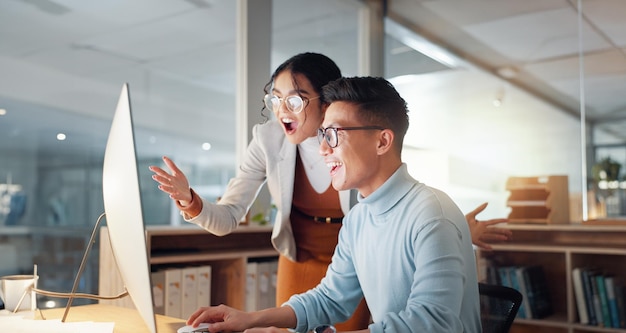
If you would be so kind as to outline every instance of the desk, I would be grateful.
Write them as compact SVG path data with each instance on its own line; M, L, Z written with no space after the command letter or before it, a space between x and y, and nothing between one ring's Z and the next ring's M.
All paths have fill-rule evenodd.
M114 333L150 333L143 320L137 310L133 309L100 304L92 304L72 307L69 312L66 321L71 322L91 321L98 322L115 322ZM176 333L179 328L185 325L185 320L156 314L157 333ZM42 309L43 316L47 319L61 319L66 308Z

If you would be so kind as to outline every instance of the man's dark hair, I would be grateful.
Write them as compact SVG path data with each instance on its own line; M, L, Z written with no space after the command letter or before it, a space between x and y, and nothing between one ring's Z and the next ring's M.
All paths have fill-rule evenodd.
M391 129L395 135L395 144L401 152L404 137L408 129L409 123L407 104L390 82L383 78L377 77L352 77L350 78L340 78L327 84L323 89L323 96L325 101L329 103L341 101L349 103L356 106L359 112L358 116L365 126L376 125Z

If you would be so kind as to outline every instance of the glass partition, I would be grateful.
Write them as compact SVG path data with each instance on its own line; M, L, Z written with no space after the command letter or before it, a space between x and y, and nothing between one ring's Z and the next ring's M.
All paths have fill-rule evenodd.
M147 166L161 163L161 157L166 155L174 159L186 173L191 183L210 200L218 196L234 173L235 93L235 1L190 2L146 1L132 3L76 3L47 7L24 2L4 3L1 24L0 67L4 78L0 85L0 197L0 275L32 273L34 264L38 265L40 289L69 292L96 219L104 212L102 200L102 162L109 128L123 84L129 83L145 221L149 225L180 223L181 218L172 208L172 201L158 189ZM97 293L98 269L98 253L96 245L80 282L79 292ZM66 302L62 299L48 299L40 297L40 306L58 306ZM90 301L76 300L74 304Z
M409 104L411 123L405 141L405 161L414 175L423 182L442 189L451 195L465 213L484 202L490 203L482 219L508 216L506 202L508 195L505 186L508 176L569 175L570 192L580 192L581 165L580 148L580 122L569 115L488 73L470 68L455 68L434 64L425 56L388 34L386 56L387 70L392 81ZM415 68L397 68L397 57L412 57L418 59Z
M615 14L624 5L607 1L583 2L580 14L576 3L524 2L506 1L488 4L483 1L452 2L448 1L414 3L401 1L390 3L389 16L397 24L403 23L413 36L387 25L386 74L398 87L410 103L411 125L406 141L406 159L420 178L449 192L465 212L486 200L490 203L482 219L508 216L506 178L513 176L568 175L569 183L571 220L575 223L583 220L624 215L623 192L624 167L616 176L621 181L594 181L593 167L607 158L621 165L625 164L624 103L622 88L625 77L623 55L618 55L621 39ZM412 59L412 66L403 66L406 58ZM584 217L583 205L588 205L589 215ZM612 198L604 203L608 194Z

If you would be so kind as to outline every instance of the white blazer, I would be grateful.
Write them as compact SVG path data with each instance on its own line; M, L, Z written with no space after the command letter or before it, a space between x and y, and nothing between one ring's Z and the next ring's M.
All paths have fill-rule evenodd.
M297 146L288 141L283 131L282 126L277 120L272 120L263 124L255 125L252 131L252 139L248 147L244 158L234 178L230 180L226 190L218 204L213 203L203 199L203 208L199 215L186 221L196 224L210 232L217 235L224 235L233 231L239 224L254 201L262 185L267 181L268 189L277 209L277 213L271 237L272 243L278 252L295 262L296 248L289 217L291 211L294 183ZM345 215L350 208L350 191L340 191L339 195L341 207Z

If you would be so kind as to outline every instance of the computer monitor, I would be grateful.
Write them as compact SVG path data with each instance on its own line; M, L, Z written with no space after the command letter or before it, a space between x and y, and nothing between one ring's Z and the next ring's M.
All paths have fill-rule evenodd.
M145 228L142 209L134 135L128 84L124 84L119 99L109 134L104 157L103 172L103 199L107 225L113 254L122 279L129 294L139 313L152 333L156 333L156 322L154 313L149 262L146 243Z

